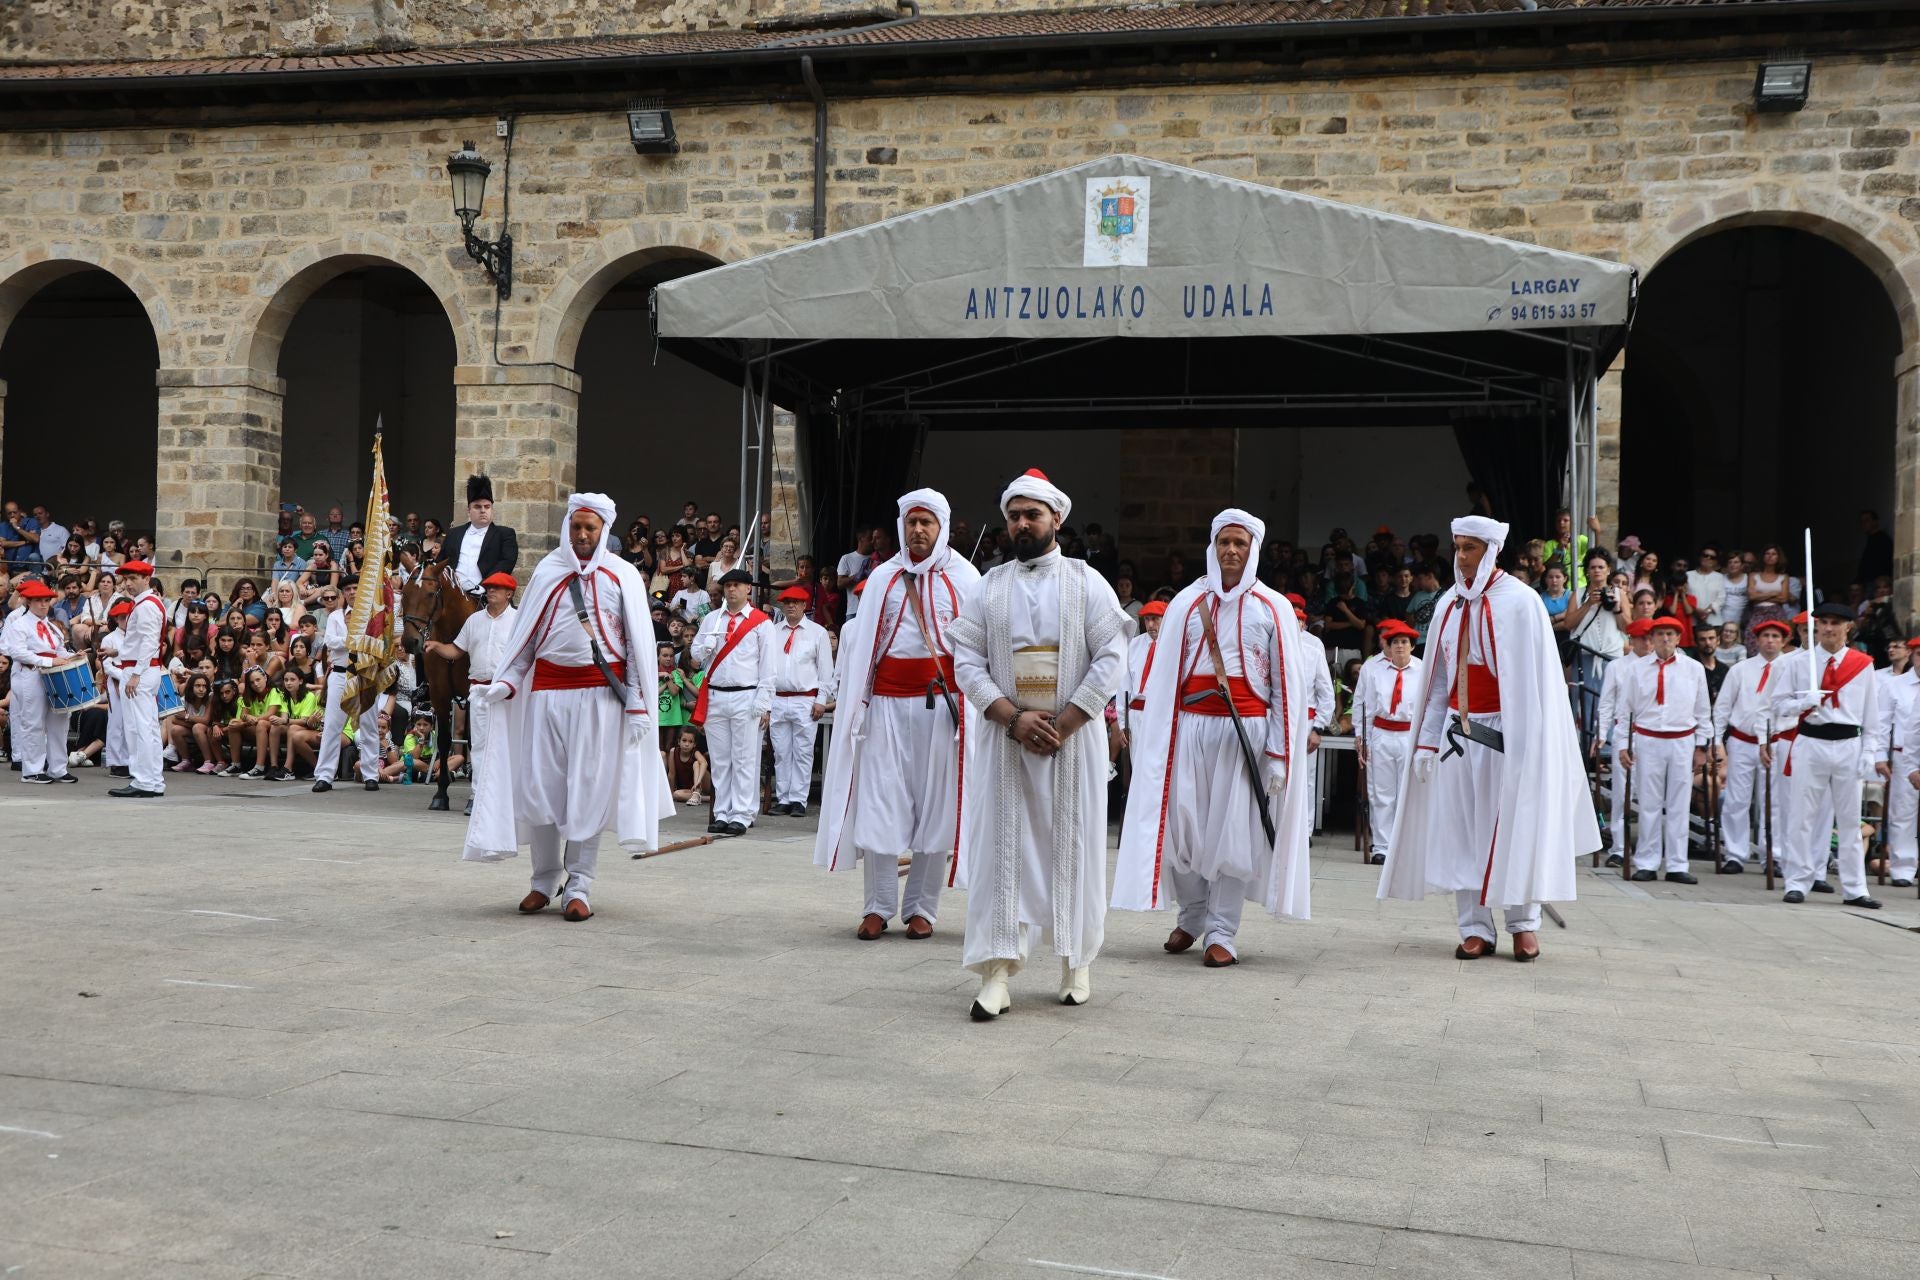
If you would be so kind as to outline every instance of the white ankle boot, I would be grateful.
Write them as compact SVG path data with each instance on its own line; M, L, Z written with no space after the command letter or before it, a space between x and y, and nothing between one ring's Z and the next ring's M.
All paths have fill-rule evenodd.
M1002 960L988 961L984 968L982 983L971 1009L971 1017L976 1021L990 1020L1009 1009L1011 1002L1008 984L1014 970L1013 962Z
M1087 1004L1091 995L1090 965L1072 969L1070 958L1061 957L1061 983L1059 997L1062 1004L1075 1006Z

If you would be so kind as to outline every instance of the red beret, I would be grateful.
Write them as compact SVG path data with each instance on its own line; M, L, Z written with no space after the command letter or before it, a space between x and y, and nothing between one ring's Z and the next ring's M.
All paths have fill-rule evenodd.
M1159 600L1152 600L1143 605L1139 614L1139 618L1157 617L1164 616L1167 609L1166 602Z
M1626 629L1627 636L1631 638L1642 638L1648 636L1652 631L1654 624L1651 619L1636 619L1629 622Z
M1663 615L1652 620L1650 626L1650 630L1669 629L1679 632L1686 630L1680 620L1669 615Z
M151 576L154 572L153 566L148 562L136 560L128 560L119 566L119 572Z
M1400 620L1390 619L1381 624L1377 631L1383 640L1401 637L1412 639L1418 639L1418 633L1417 629Z
M1794 624L1806 624L1809 620L1809 613L1804 610L1794 616L1793 621Z
M123 599L116 601L108 610L110 617L118 617L131 613L133 606L133 601Z
M517 581L511 574L504 572L496 572L482 580L481 587L502 587L512 590L517 589Z
M1284 598L1298 609L1304 609L1306 601L1303 595L1296 593L1287 593Z
M58 593L44 583L37 579L30 578L22 581L16 588L19 595L26 599L51 599L56 598Z
M1307 615L1303 609L1295 608L1295 614L1296 618L1299 623L1304 624L1308 621Z
M810 594L806 589L796 585L788 587L779 594L777 600L781 602L793 601L808 602L811 598Z
M1770 619L1759 623L1753 629L1756 637L1762 632L1770 630L1776 630L1788 638L1792 637L1792 627L1786 622L1776 619Z

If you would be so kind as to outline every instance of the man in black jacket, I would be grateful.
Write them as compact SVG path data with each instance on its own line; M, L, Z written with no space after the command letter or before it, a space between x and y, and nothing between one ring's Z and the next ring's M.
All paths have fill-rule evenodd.
M484 598L481 581L496 573L513 573L519 553L514 529L493 522L493 493L490 478L483 475L470 475L467 482L467 506L470 521L449 531L443 545L443 559L453 567L456 579L463 590L476 598Z

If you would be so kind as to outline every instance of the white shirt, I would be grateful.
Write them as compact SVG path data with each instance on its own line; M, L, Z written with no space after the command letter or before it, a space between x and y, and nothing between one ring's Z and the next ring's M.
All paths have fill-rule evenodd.
M1605 669L1596 712L1596 738L1602 741L1615 742L1617 727L1623 728L1627 718L1623 694L1635 666L1649 659L1650 654L1634 654L1630 652L1610 661Z
M21 669L38 666L43 658L56 662L70 656L57 625L51 617L43 619L36 617L30 610L23 608L7 618L0 630L0 649Z
M867 557L858 551L850 551L842 556L835 567L837 575L850 579L845 589L846 601L846 616L849 620L856 616L860 597L852 592L852 588Z
M144 666L157 660L161 650L161 636L167 618L164 603L158 595L149 590L135 598L133 611L126 616L120 650L121 662Z
M498 670L503 651L512 630L517 611L513 605L507 605L496 619L484 608L475 612L466 619L453 643L468 656L470 680L489 683Z
M1317 730L1332 721L1335 710L1335 697L1324 641L1301 626L1302 654L1309 660L1306 676L1310 717L1309 724Z
M730 623L744 627L745 608L738 615L724 608L709 613L702 620L690 647L695 664L706 670L706 686L753 687L756 691L754 711L766 713L771 707L774 673L774 626L769 622L761 622L718 663L713 661L726 641Z
M773 624L774 654L774 689L778 692L816 691L814 701L824 703L832 701L834 674L830 637L823 627L803 617L797 626L790 626L783 617Z
M321 638L321 653L315 656L330 666L338 666L347 660L347 612L344 607L327 612Z
M708 610L708 593L701 589L686 587L675 593L669 601L669 612L678 612L690 620L698 621Z
M1376 654L1363 663L1356 684L1353 701L1353 722L1357 731L1373 731L1372 721L1377 717L1392 722L1411 722L1422 665L1421 659L1411 656L1405 668L1396 668L1384 654ZM1397 705L1395 700L1396 680L1399 690Z
M1706 572L1691 570L1687 573L1688 591L1693 596L1696 611L1703 613L1708 623L1718 627L1724 620L1723 614L1727 593L1727 579L1719 571Z
M51 565L64 550L66 542L70 535L68 529L50 519L39 531L39 553L45 563Z
M478 562L486 528L470 525L463 537L455 567L456 580L464 591L471 592L481 589Z
M1695 745L1705 746L1711 733L1712 715L1704 667L1689 654L1678 650L1665 663L1652 654L1632 669L1624 693L1624 706L1631 711L1637 737L1644 731L1661 735L1688 730ZM1639 743L1628 743L1630 750Z
M1879 713L1880 684L1867 669L1845 683L1830 699L1825 695L1809 713L1799 718L1799 707L1804 705L1805 694L1814 688L1805 651L1796 651L1781 657L1776 675L1782 687L1776 698L1776 721L1790 724L1798 717L1802 725L1851 725L1861 727L1860 741L1865 753L1865 763L1881 762L1885 756L1884 720ZM1830 663L1847 660L1848 649L1833 655L1817 644L1812 652L1823 682Z
M1895 750L1910 753L1920 748L1920 742L1909 736L1906 731L1920 687L1920 676L1910 664L1906 671L1896 674L1890 668L1878 669L1873 673L1880 686L1878 701L1883 734L1893 732L1892 745ZM1913 766L1904 766L1909 772Z

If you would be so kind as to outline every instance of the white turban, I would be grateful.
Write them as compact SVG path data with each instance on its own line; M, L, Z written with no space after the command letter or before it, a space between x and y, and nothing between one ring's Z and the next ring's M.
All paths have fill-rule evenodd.
M908 573L921 574L944 565L949 546L950 504L943 494L931 488L921 488L903 495L898 501L898 559ZM907 547L905 520L909 511L923 509L935 515L939 522L939 529L934 546L925 558L917 562L912 559Z
M1053 484L1040 470L1034 468L1015 478L1003 493L1001 500L1002 513L1015 498L1024 497L1039 501L1055 512L1057 522L1064 523L1068 518L1072 504L1067 495Z
M590 574L597 570L605 557L616 510L613 502L607 495L596 493L576 493L569 496L560 534L562 546L571 548L568 529L572 514L577 510L588 510L599 516L603 525L599 543L590 559L581 566L581 574Z
M1486 588L1496 567L1495 561L1509 534L1509 525L1481 516L1475 515L1453 519L1450 532L1456 537L1469 537L1485 542L1488 546L1471 583L1463 581L1456 552L1455 566L1456 584L1461 595L1470 600L1479 598Z
M1206 554L1207 579L1210 589L1224 600L1230 600L1249 589L1255 580L1259 556L1264 540L1264 522L1244 510L1230 508L1222 511L1213 519ZM1236 526L1242 528L1248 533L1251 545L1246 565L1236 586L1230 590L1224 588L1215 545L1215 541L1223 529Z

